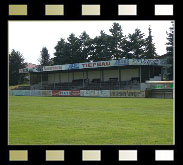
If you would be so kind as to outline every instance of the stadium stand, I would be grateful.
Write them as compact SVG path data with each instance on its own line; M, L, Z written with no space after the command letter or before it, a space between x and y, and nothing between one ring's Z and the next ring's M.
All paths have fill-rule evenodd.
M158 81L156 80L162 81L163 71L166 67L166 61L161 59L118 59L120 60L103 61L83 63L73 64L69 64L53 66L44 66L40 69L36 69L30 68L30 87L20 87L17 89L22 90L28 89L35 90L145 90L144 83L149 80L154 81Z

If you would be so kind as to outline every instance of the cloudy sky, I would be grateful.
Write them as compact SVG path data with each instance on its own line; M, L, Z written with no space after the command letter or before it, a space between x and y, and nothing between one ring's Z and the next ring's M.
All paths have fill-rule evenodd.
M119 23L122 27L124 35L127 35L134 32L137 27L144 33L146 38L148 35L148 29L149 25L151 26L153 38L153 42L155 43L156 51L158 55L162 55L166 53L166 46L167 38L166 31L168 31L171 25L171 21L159 21L9 21L9 53L13 49L22 53L26 62L31 63L38 64L38 59L40 56L40 52L42 49L42 47L47 47L48 50L51 57L53 57L53 53L56 52L54 48L61 37L67 39L70 34L73 33L78 36L85 30L90 36L92 38L99 35L101 30L106 31L104 32L110 35L109 30L114 22Z

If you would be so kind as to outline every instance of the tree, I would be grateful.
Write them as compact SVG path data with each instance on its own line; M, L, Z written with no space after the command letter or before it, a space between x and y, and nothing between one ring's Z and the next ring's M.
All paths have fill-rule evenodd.
M169 66L167 70L168 72L168 78L169 80L173 80L173 58L174 42L174 22L170 22L172 23L172 26L168 29L170 30L168 34L168 32L166 32L167 34L167 38L168 42L166 43L167 47L166 46L167 54L166 52L167 58L167 62L170 66L170 68Z
M38 60L41 66L49 66L50 64L50 55L48 53L48 49L45 47L43 47L41 52L41 56L39 60L38 58Z
M27 65L28 64L24 62L24 60L23 56L19 51L15 51L14 48L9 55L9 85L15 85L24 83L26 78L27 74L21 74L19 73L19 69L22 69L26 67Z
M132 57L133 58L139 58L143 57L144 52L144 48L145 44L144 35L141 31L140 29L136 28L134 33L133 34L129 34L128 37L129 39L127 44L128 50L128 56Z
M55 48L56 52L54 53L53 64L56 65L60 65L68 63L69 59L69 58L66 53L67 53L68 49L67 51L68 48L66 43L64 39L62 37L59 42L58 40L57 46L56 44Z
M145 48L144 53L142 57L146 59L153 59L157 57L157 55L155 45L152 40L153 40L152 37L153 37L151 33L152 33L152 31L150 27L150 25L148 29L149 31L149 35L145 40Z
M108 35L103 31L101 31L100 34L100 36L95 37L93 40L93 50L92 54L90 58L91 61L100 61L111 60L112 56L111 58L112 55L110 51L109 44L109 35Z
M129 38L125 36L125 39L123 43L123 51L124 57L129 59L133 58L132 49L132 45L131 47L132 44Z
M125 39L122 31L122 27L117 23L113 23L112 28L109 29L110 33L111 33L110 38L110 42L109 40L110 46L110 50L113 55L112 56L113 59L119 59L124 57L123 48L124 42L125 40L123 39Z
M79 58L81 63L84 62L88 62L89 60L90 55L91 57L92 49L92 40L86 32L85 31L79 36L79 40L81 45L81 49L80 56Z
M82 45L79 38L76 37L75 34L71 33L67 39L68 40L67 45L67 51L66 55L69 57L69 61L68 63L72 64L77 63L81 62L80 61L82 49L81 48Z
M54 58L50 58L50 66L54 65Z

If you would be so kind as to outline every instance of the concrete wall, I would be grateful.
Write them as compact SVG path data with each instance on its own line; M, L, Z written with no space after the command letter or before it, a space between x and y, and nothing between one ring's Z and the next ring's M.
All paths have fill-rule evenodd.
M67 82L72 82L73 78L73 77L72 73L69 73L69 78L68 77L68 73L49 73L48 76L48 83L55 83L53 82L58 83L63 82L61 83ZM69 79L69 81L67 80Z
M75 79L73 80L79 79L83 79L83 71L79 71L81 72L69 72L69 81L68 80L68 73L54 73L52 72L48 73L48 83L59 83L59 82L63 83L67 82L72 82L73 78ZM139 77L139 69L121 69L121 81L126 81L131 80L132 77ZM115 69L117 70L105 70L103 71L103 75L104 81L108 81L110 77L111 78L118 78L119 80L119 70ZM98 79L102 78L101 71L88 71L88 77L91 82L94 79ZM85 70L84 75L84 79L88 78L87 77L87 73Z
M68 72L64 73L49 73L48 76L48 83L59 83L72 82L74 80L79 79L83 79L83 72L71 72L67 73ZM95 78L98 78L98 72L92 72L90 73L90 77L91 79ZM87 72L84 72L84 79L88 78L87 77Z
M140 89L142 90L146 90L147 86L147 84L145 83L140 83Z
M68 82L68 73L61 73L61 82L63 83Z
M48 76L48 83L54 83L54 74L53 73L49 73Z
M162 98L169 99L173 99L173 92L163 92L159 93L151 93L150 96L152 98Z
M118 78L119 81L119 70L105 70L103 71L104 81L108 81L110 77L111 78Z
M139 69L138 68L136 69L121 69L121 81L127 81L131 80L132 77L139 77Z
M93 79L100 79L100 71L88 71L88 77L91 82Z
M55 74L55 83L59 83L60 81L60 80L59 77L60 79L59 75L60 77L59 73L55 73L54 76Z
M84 79L82 78L86 79L87 78L87 74L86 71L84 72L74 72L74 80L80 79ZM84 75L83 76L83 74L84 74Z

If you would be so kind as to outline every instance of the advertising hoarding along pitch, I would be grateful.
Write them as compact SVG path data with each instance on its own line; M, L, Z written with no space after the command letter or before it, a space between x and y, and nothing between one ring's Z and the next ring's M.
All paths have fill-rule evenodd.
M143 90L111 90L110 92L110 96L113 97L145 97L145 91Z

